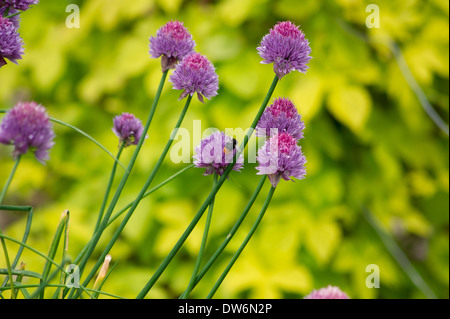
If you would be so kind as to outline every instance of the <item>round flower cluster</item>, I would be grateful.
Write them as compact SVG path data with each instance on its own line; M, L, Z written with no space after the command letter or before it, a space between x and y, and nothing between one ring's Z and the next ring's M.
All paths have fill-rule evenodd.
M217 95L218 87L218 76L212 63L204 56L196 52L192 52L185 57L177 66L170 78L174 88L178 90L183 90L180 96L180 100L197 92L198 99L202 102L204 102L203 97L210 98Z
M19 14L23 11L28 10L30 6L39 2L38 0L0 0L0 68L7 64L6 59L17 64L17 60L21 59L23 54L23 41L18 32L19 24Z
M136 145L138 144L143 132L143 126L140 120L132 114L128 113L123 113L113 118L113 126L112 131L119 137L120 143L124 143L124 147L127 147L131 145Z
M19 34L13 21L7 18L0 16L0 68L7 63L5 59L17 64L17 60L21 59L23 54L23 41Z
M203 168L207 169L203 175L210 175L215 172L221 176L229 164L232 163L236 153L240 149L237 145L236 140L227 135L223 132L217 132L213 133L202 140L198 146L195 149L196 154L193 156L195 167ZM243 157L241 154L237 159L235 164L232 170L238 171L243 167Z
M304 299L350 299L348 295L345 293L339 288L338 287L329 285L329 286L317 290L313 290L310 294L305 297Z
M169 21L157 31L156 37L150 37L150 54L153 58L157 58L161 57L161 63L163 72L176 67L174 66L187 55L192 52L195 46L195 43L192 36L180 21Z
M306 171L305 167L306 159L303 154L301 146L297 145L299 139L303 138L304 123L301 119L294 104L288 98L277 98L272 105L266 108L259 121L256 130L258 136L264 136L268 138L262 147L258 150L257 159L259 164L256 168L258 171L258 175L267 175L273 187L276 187L281 179L288 180L292 180L291 176L301 180L306 176Z
M301 117L298 113L297 108L291 100L287 98L278 98L274 100L273 104L266 108L260 119L256 128L256 135L262 137L270 137L278 133L287 132L297 139L303 138L304 123L301 119Z
M290 21L284 21L278 23L270 30L268 34L264 36L257 50L263 61L260 63L268 64L273 63L274 72L280 79L287 74L296 70L300 72L305 73L308 68L307 64L311 58L309 55L311 52L309 42L302 31Z
M14 9L22 11L28 10L30 5L36 4L40 2L37 0L0 0L0 7L5 7Z
M50 121L45 108L41 105L35 102L25 102L16 104L12 109L7 112L0 125L0 143L8 145L14 145L13 157L15 158L26 153L30 150L34 152L36 158L42 163L49 158L48 153L54 144L53 139L55 135Z

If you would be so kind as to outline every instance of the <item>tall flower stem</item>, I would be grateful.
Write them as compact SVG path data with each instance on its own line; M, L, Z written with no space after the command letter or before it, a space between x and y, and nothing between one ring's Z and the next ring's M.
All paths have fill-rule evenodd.
M15 161L15 162L8 178L0 194L0 204L1 204L4 198L9 187L14 176L20 161L21 156L19 155Z
M32 219L33 215L33 208L30 206L23 207L15 206L10 206L0 205L0 210L6 210L20 212L28 212L28 214L24 233L22 241L25 244L27 240L30 232ZM20 259L24 247L20 246L18 250L15 258L12 264L11 265L11 269L14 270L18 263ZM9 278L5 278L5 279L0 287L4 287L6 284ZM1 296L1 291L0 294Z
M187 228L173 248L163 261L156 271L138 295L136 299L141 299L145 297L148 292L153 286L176 254L192 231L193 230L212 200L229 175L241 153L247 144L257 124L273 93L278 82L278 77L275 76L263 102L252 124L244 138L244 140L240 146L240 151L237 151L233 159L233 162L229 164L223 174L202 205Z
M214 198L213 198L209 205L209 208L205 225L205 227L201 244L199 252L197 258L196 264L195 264L193 273L187 288L185 292L180 298L181 299L187 299L195 284L196 279L203 255L206 244L207 239L211 222L212 215L214 204ZM217 182L217 172L214 172L214 175L213 188Z
M152 188L146 192L142 198L144 198L150 195L154 192L161 188L177 177L179 176L186 171L194 167L194 164L191 164L186 167L180 170L162 182ZM109 219L107 226L108 227L116 220L134 204L135 200L134 200L123 207ZM78 262L86 252L89 245L86 245L79 254L77 258L78 258L74 263Z
M240 216L225 239L203 268L198 274L195 280L193 287L195 287L198 283L208 271L224 250L233 237L247 215L250 209L254 203L262 188L266 180L267 175L263 175L260 180L260 181L253 194ZM182 295L183 297L186 293L186 290Z
M2 237L0 240L3 250L5 258L8 274L11 287L11 299L15 299L16 298L14 286L14 282L12 272L12 268L10 262L9 256L4 238ZM0 229L0 235L3 235L1 231Z
M206 299L211 299L217 290L236 261L251 238L255 232L263 217L269 205L274 193L275 188L272 186L269 192L261 210L257 218L250 231L242 243L221 275L208 295Z
M172 131L171 135L158 161L149 176L144 186L141 190L137 197L130 208L127 214L124 218L105 249L95 265L85 280L84 285L87 285L103 262L104 258L109 252L121 233L131 216L134 212L141 200L144 196L151 183L156 175L164 160L171 146L179 128L185 116L189 106L192 99L192 95L189 95L185 104L184 108L181 113L177 123ZM106 219L103 221L107 223Z
M101 223L104 212L106 205L110 192L114 179L117 167L117 161L115 161L113 165L108 183L104 196L102 204L99 213L96 225L94 231L95 232L97 231ZM116 158L119 160L121 154L125 146L125 142L120 143L120 144L118 152Z
M162 75L152 106L145 125L140 139L137 145L127 168L114 195L104 216L103 220L92 238L92 240L88 243L89 247L87 251L84 255L79 264L80 275L82 273L87 262L92 253L96 246L103 232L107 225L109 219L115 207L124 188L138 155L144 141L152 120L164 86L165 81L167 77L168 71L164 71Z

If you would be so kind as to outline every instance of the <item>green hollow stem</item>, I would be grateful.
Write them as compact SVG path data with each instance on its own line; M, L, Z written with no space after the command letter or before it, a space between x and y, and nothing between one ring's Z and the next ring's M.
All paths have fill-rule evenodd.
M229 164L223 174L202 205L185 231L172 249L160 265L156 271L137 296L136 299L143 299L158 279L179 250L202 216L209 204L225 181L233 168L237 159L245 148L257 124L269 101L273 93L278 82L278 78L276 74L258 112L254 119L252 124L244 138L244 140L241 144L234 157L233 162Z
M3 250L6 263L8 276L11 288L11 299L15 299L16 297L15 291L13 283L14 282L12 272L9 256L5 241L3 237L0 238L0 239ZM2 236L3 235L1 229L0 232L0 236Z
M63 212L63 213L58 224L52 241L49 249L48 256L49 259L54 260L62 236L66 227L67 227L70 214L68 210ZM51 262L47 261L45 265L43 270L41 282L43 283L49 281L48 277L52 266ZM45 291L44 292L45 284L40 293L40 298L43 299ZM61 267L65 266L63 264Z
M86 288L84 289L88 292L96 293L111 297L118 299L127 299L125 298L98 290L94 289ZM29 288L37 288L41 285L35 284L20 284L16 282L14 284L14 288L20 288L18 289ZM47 284L46 287L50 287L63 288L65 287L65 285L59 284ZM0 291L4 291L12 289L9 287L2 287L4 288L0 288Z
M163 151L148 178L144 186L141 190L124 218L103 252L87 277L84 282L86 286L94 276L96 272L103 262L103 260L117 240L129 220L146 192L157 173L161 166L165 158L168 153L171 146L181 124L186 114L192 99L192 95L188 95L186 102L184 107L165 147Z
M222 253L237 231L254 203L262 188L266 180L267 175L263 175L261 178L259 183L249 201L243 211L225 239L203 268L198 274L193 287L195 287ZM183 295L187 292L185 291Z
M144 198L150 195L180 175L191 168L195 166L192 164L180 170L159 184L146 192L143 197ZM132 201L125 206L121 209L114 215L112 216L108 222L107 227L108 227L118 218L126 211L136 202ZM73 263L77 264L79 261L84 255L87 250L88 246L87 244L79 254Z
M180 299L187 299L194 286L196 279L200 266L202 260L205 247L210 227L212 216L214 205L214 197L210 203L206 222L202 240L200 248L194 268L193 273L187 287L186 291L180 297ZM217 172L215 172L213 179L213 188L217 182Z
M67 275L70 275L62 266L54 261L54 260L43 253L30 246L19 241L9 236L5 235L0 232L0 239L6 239L12 242L24 247L28 249L52 264L58 268L58 271L64 272L66 276ZM0 291L7 290L11 289L12 288L6 287L0 287ZM82 285L80 285L80 288L85 291L89 290ZM49 280L46 280L47 283L43 285L46 287L51 286L48 284ZM67 260L63 260L63 264L67 262ZM42 275L40 275L40 279L42 280ZM42 283L38 285L36 286L41 286L42 284ZM18 283L13 283L16 284Z
M195 164L191 164L186 167L180 170L162 182L156 186L147 191L143 196L142 199L148 196L162 187L167 184L174 179L179 176L186 171L193 167L194 167ZM134 204L136 200L129 203L112 216L108 222L108 227L112 223Z
M7 17L9 13L10 9L10 7L6 7L6 8L3 14L3 17Z
M95 232L97 231L101 223L106 205L111 189L114 180L117 167L117 162L114 162L111 172L110 176L104 196L98 216L98 217L94 231ZM125 146L125 142L120 143L120 144L118 152L116 156L117 159L120 159L120 156Z
M415 268L407 256L392 237L384 230L380 222L368 209L364 209L363 212L364 216L368 222L376 232L382 241L385 246L400 266L405 272L408 276L413 284L429 299L436 299L437 297L435 293L425 281L420 274Z
M41 279L41 274L40 274L36 272L24 270L20 270L12 269L11 271L12 275L27 277ZM8 270L6 269L0 269L0 275L8 275ZM4 287L0 287L0 289L2 288ZM9 287L8 289L10 289Z
M244 249L255 232L261 221L269 205L274 193L275 188L272 186L262 207L260 213L257 218L251 229L244 240L219 278L206 298L207 299L211 299L216 292L219 287Z
M8 18L8 19L21 14L23 12L21 11L18 12L7 16L5 17Z
M112 213L115 207L124 188L142 146L151 123L164 86L165 81L167 77L168 71L164 71L162 75L154 100L140 139L137 145L130 161L127 168L113 197L110 203L103 219L97 231L92 238L92 241L90 241L88 250L87 250L79 264L80 275L81 275L88 260L95 248L103 232L106 227L108 220Z
M8 189L11 183L16 171L20 161L21 156L19 155L15 161L9 176L0 194L0 204L2 203Z
M28 212L27 220L24 233L22 240L22 243L26 243L27 240L30 232L32 219L33 215L33 208L30 206L20 207L22 206L14 206L0 205L0 210L17 211ZM12 270L14 270L17 265L22 253L24 247L20 246L13 262L11 265ZM5 278L5 279L1 286L0 287L4 287L6 284L9 278Z

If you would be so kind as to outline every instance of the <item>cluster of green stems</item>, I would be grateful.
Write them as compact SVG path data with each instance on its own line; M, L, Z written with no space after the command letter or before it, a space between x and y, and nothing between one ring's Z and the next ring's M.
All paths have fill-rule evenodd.
M183 109L167 143L141 190L133 201L113 214L121 194L125 187L151 124L169 71L164 71L162 75L158 88L140 139L127 166L122 165L120 158L125 145L120 144L116 157L90 136L78 129L59 120L51 118L55 123L61 124L76 130L100 146L115 160L111 172L95 225L92 237L74 260L70 260L68 252L68 232L70 216L69 211L64 212L58 225L47 255L39 252L26 243L30 231L33 212L32 207L2 206L2 202L19 164L20 156L16 159L7 181L0 194L0 210L23 211L28 212L28 218L23 239L19 241L0 233L0 238L7 266L4 272L7 276L0 287L0 298L4 298L2 294L3 290L11 290L11 298L16 298L20 290L26 298L44 298L45 287L57 287L52 298L66 298L73 299L85 297L83 293L92 298L97 298L99 294L112 295L102 292L96 287L92 289L87 288L108 255L142 199L148 196L194 166L193 164L187 166L153 188L149 189L167 154L189 108L193 96L188 95ZM222 243L202 269L201 266L210 228L216 194L227 179L237 159L244 150L255 128L273 93L278 82L276 75L255 117L231 163L227 167L219 179L217 172L213 176L213 185L211 191L186 229L169 253L136 297L136 299L144 299L191 233L205 212L209 207L201 245L191 278L186 289L181 295L181 299L188 298L191 292L218 258L239 228L259 194L266 179L266 175L262 176L253 194L233 227ZM84 274L86 266L92 255L106 228L124 214L125 215L95 264L81 282L76 286L65 285L67 279L70 274L66 266L70 263L76 265L80 279ZM275 188L271 187L266 199L254 224L247 236L209 293L207 298L212 298L215 293L257 228L272 198ZM22 252L24 248L29 249L44 258L46 262L42 274L16 268ZM5 240L15 243L20 247L13 262L10 262ZM108 204L119 164L124 170L123 175L111 199ZM63 257L61 263L53 261L62 236L63 240ZM22 284L21 280L24 276L39 278L41 284L35 285L28 285ZM60 273L60 284L55 284L50 282ZM36 287L35 291L30 295L27 288ZM56 267L55 271L51 272L52 266Z

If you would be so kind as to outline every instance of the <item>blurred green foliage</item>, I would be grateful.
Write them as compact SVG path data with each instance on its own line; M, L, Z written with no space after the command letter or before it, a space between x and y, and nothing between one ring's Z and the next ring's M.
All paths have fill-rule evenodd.
M405 79L385 41L390 38L398 44L414 77L445 122L449 120L449 2L444 0L422 1L366 1L224 0L220 1L142 0L43 1L23 14L20 31L25 43L25 54L18 66L9 64L0 70L0 108L7 109L20 100L35 100L48 108L50 115L84 130L115 154L118 142L111 130L112 117L122 112L130 112L145 120L161 74L159 61L148 57L148 38L169 19L181 20L193 35L199 51L215 63L220 83L220 94L205 104L193 102L182 126L192 132L194 120L201 120L203 128L248 128L273 78L272 66L261 64L256 48L263 35L277 22L288 19L301 26L311 44L313 57L307 74L294 73L282 78L273 97L284 96L292 98L307 126L302 144L307 160L307 179L295 182L281 182L262 224L216 294L217 298L301 298L312 290L331 284L339 286L353 298L425 298L424 294L412 282L363 215L365 208L380 220L384 231L396 240L438 298L449 298L449 138L439 130L427 115ZM5 199L4 204L33 205L35 214L28 244L46 254L61 213L66 209L71 211L69 254L75 257L91 236L113 161L102 150L82 136L67 128L55 124L56 143L47 166L42 166L30 154L24 157ZM135 297L176 242L209 192L213 178L202 177L203 170L193 168L142 202L111 252L116 267L102 290L128 298ZM133 200L160 154L184 103L167 82L147 139L117 207L121 207ZM247 164L242 173L234 173L218 194L205 258L209 258L229 231L258 183L254 164ZM147 298L177 298L186 287L194 266L203 230L204 217ZM268 190L266 184L249 216L218 262L191 294L195 298L204 298L251 226ZM22 236L25 219L7 212L1 212L2 231L18 240ZM0 146L0 184L4 183L13 164L10 147ZM71 2L81 7L81 25L79 29L66 28L66 6ZM366 28L366 5L377 3L380 9L380 28ZM365 284L369 263L380 266L380 289L368 289ZM26 249L22 258L28 270L41 272L44 260ZM173 163L167 158L153 186L188 164ZM105 233L88 267L93 264L115 229L115 223ZM126 164L133 150L126 150L120 160ZM9 253L17 252L17 245L8 242ZM6 263L1 255L0 268Z

